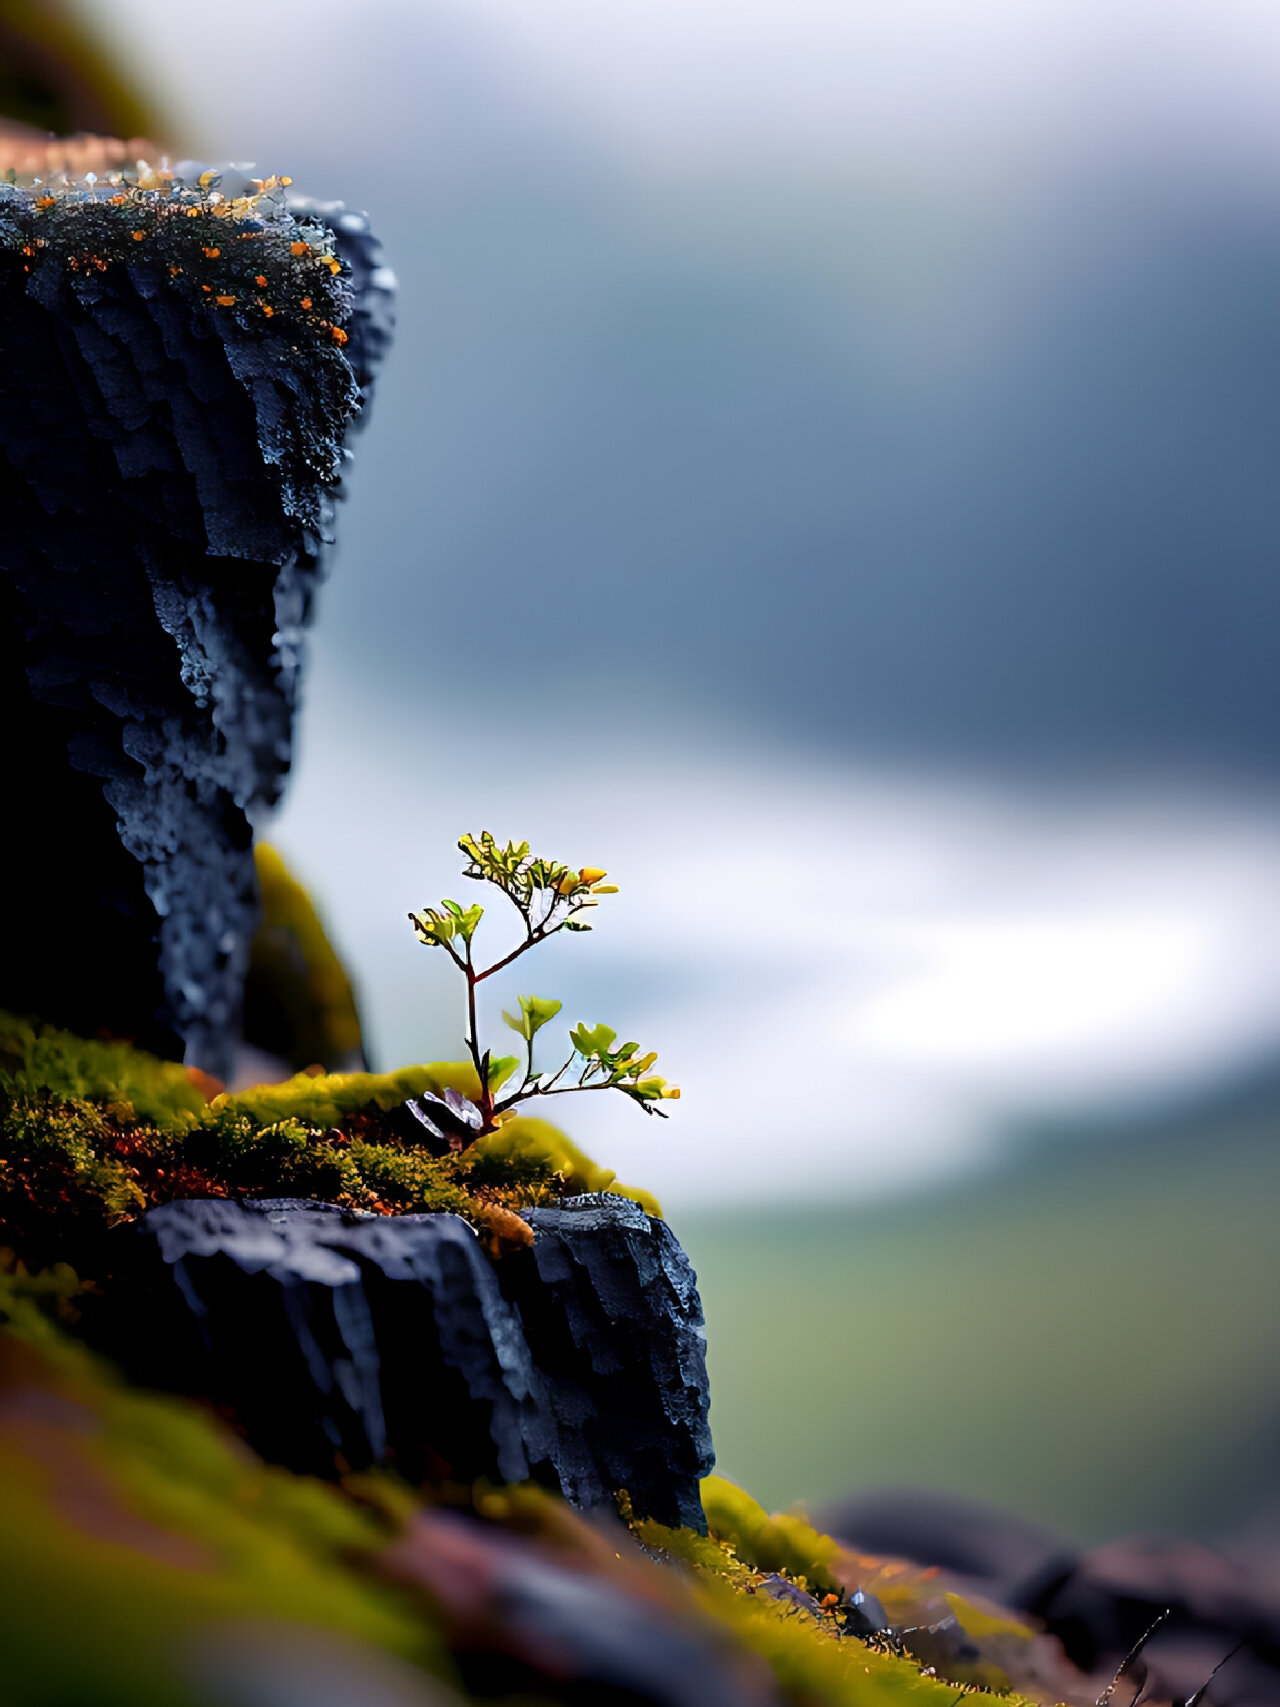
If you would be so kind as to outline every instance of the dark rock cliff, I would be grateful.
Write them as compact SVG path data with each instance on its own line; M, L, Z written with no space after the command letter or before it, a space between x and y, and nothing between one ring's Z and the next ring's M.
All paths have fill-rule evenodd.
M250 816L278 797L289 762L302 642L340 482L346 435L364 406L389 330L390 285L362 216L264 198L231 204L209 187L43 194L0 185L0 712L21 737L10 751L11 874L18 894L0 977L0 1003L91 1034L106 1030L224 1076L238 1031L241 992L256 913Z

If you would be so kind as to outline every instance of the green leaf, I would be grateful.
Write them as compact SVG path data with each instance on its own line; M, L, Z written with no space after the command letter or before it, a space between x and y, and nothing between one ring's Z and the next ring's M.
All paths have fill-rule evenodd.
M569 931L580 932L590 931L593 926L571 919L565 921L562 928Z
M469 943L484 913L483 907L479 905L474 905L460 914L458 925L459 934Z
M602 1024L589 1028L581 1022L570 1034L570 1039L577 1052L586 1059L604 1056L616 1038L616 1033L609 1027Z
M429 946L446 946L456 933L457 927L455 921L441 914L431 907L420 914L410 913L409 918L420 941Z
M538 1031L561 1011L562 1004L557 1000L531 995L518 997L521 1012L519 1019L504 1011L503 1016L504 1022L529 1042Z
M519 1066L519 1061L516 1056L491 1058L488 1064L488 1084L490 1089L496 1091L509 1079Z
M557 1000L530 995L519 997L522 1012L528 1016L530 1025L530 1036L555 1017L561 1011L562 1003Z

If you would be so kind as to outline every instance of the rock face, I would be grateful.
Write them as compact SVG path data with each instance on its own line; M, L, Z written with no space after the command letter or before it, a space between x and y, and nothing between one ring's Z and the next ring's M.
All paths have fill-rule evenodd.
M703 1317L692 1268L669 1227L626 1200L598 1193L527 1213L536 1235L533 1247L504 1259L498 1268L503 1289L518 1311L533 1359L546 1381L559 1446L557 1469L565 1494L579 1506L606 1504L612 1490L626 1487L638 1512L672 1526L703 1526L698 1481L714 1464L709 1424Z
M0 1004L91 1034L103 1029L226 1076L238 1030L241 990L257 910L249 817L278 797L289 761L302 643L345 455L344 438L364 406L389 327L389 284L362 216L271 200L228 202L222 192L173 186L36 194L0 183L0 712L13 730L8 783L19 893L0 977Z
M623 1198L589 1197L527 1214L536 1231L533 1249L490 1264L470 1227L456 1215L367 1216L304 1201L186 1201L160 1206L117 1236L119 1280L97 1331L107 1348L144 1382L203 1395L232 1409L255 1449L274 1461L313 1475L392 1462L409 1478L540 1480L584 1508L611 1506L614 1492L626 1488L637 1514L705 1529L697 1482L712 1466L701 1312L693 1272L668 1227Z

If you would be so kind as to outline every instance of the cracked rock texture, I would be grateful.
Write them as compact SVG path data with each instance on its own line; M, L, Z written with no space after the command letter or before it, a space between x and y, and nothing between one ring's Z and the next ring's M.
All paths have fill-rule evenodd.
M637 1515L706 1530L697 1483L712 1465L701 1310L692 1269L667 1225L621 1197L592 1196L527 1213L536 1231L533 1249L490 1263L468 1223L453 1215L368 1216L305 1201L182 1201L161 1206L115 1236L120 1284L112 1287L94 1334L140 1381L206 1396L233 1411L255 1450L293 1469L318 1475L392 1462L411 1480L488 1477L505 1484L533 1477L586 1509L612 1506L614 1492L626 1488Z
M604 1193L569 1199L562 1207L531 1209L526 1217L536 1230L533 1248L512 1254L498 1266L503 1290L517 1308L534 1361L546 1380L559 1446L557 1472L566 1496L584 1508L607 1503L611 1490L626 1487L637 1512L671 1526L704 1527L698 1483L715 1462L709 1428L703 1316L692 1267L666 1222L647 1215L637 1204Z
M344 439L364 406L389 330L390 284L362 215L283 204L236 222L156 196L117 208L93 196L49 198L0 184L0 715L22 737L10 744L9 799L20 897L0 974L0 1004L92 1035L103 1029L225 1077L238 1033L242 987L257 910L249 818L278 798L289 763L303 639L345 458ZM281 307L247 296L232 265L260 274ZM306 325L286 307L295 299L334 318ZM322 260L328 245L339 260L340 277Z

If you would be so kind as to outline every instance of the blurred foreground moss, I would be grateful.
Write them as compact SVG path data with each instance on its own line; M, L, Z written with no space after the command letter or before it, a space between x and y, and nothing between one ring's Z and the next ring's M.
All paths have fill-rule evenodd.
M75 1296L75 1277L66 1269L33 1278L0 1272L0 1651L5 1655L3 1697L8 1707L92 1702L98 1707L159 1707L208 1700L195 1686L196 1641L213 1629L232 1647L243 1634L300 1626L387 1651L416 1667L447 1675L450 1667L437 1633L395 1591L362 1572L359 1562L387 1542L386 1522L331 1487L264 1466L215 1420L183 1402L131 1390L63 1332L55 1317Z
M286 1061L296 1071L320 1061L342 1069L364 1065L362 1029L351 981L323 926L312 899L273 847L259 843L253 851L263 913L253 940L244 997L243 1034L249 1044Z
M208 1657L243 1662L247 1679L264 1656L337 1651L356 1669L395 1663L406 1677L447 1679L457 1700L470 1700L454 1669L454 1641L471 1655L486 1626L483 1604L460 1625L417 1584L390 1569L405 1538L430 1547L430 1514L411 1491L381 1477L352 1477L339 1489L263 1465L213 1416L185 1402L130 1389L66 1333L79 1285L65 1266L34 1277L10 1267L0 1275L0 1647L5 1656L4 1701L10 1707L205 1707ZM836 1616L823 1607L812 1614L762 1591L762 1570L725 1541L646 1522L632 1525L645 1550L678 1566L664 1571L539 1488L453 1490L451 1501L475 1515L501 1546L503 1533L557 1569L605 1580L635 1605L659 1604L682 1626L702 1629L730 1665L768 1665L786 1707L954 1707L957 1683L923 1672L912 1659L843 1635ZM582 1700L571 1679L557 1686L553 1667L536 1698L552 1703ZM754 1522L749 1500L711 1488L708 1503ZM790 1542L802 1554L813 1550L798 1518Z

